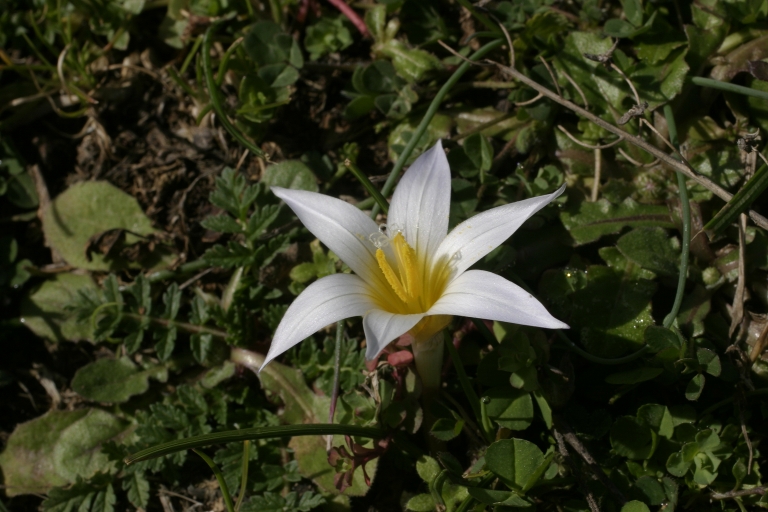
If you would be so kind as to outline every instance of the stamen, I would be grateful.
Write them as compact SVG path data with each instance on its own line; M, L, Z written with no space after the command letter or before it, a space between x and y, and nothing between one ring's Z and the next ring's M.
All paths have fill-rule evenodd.
M404 302L408 302L408 297L405 289L404 289L402 284L389 264L384 253L381 248L378 248L376 252L376 258L380 268L382 271L388 283L399 298Z
M420 283L416 265L416 257L414 249L409 246L400 232L393 238L393 243L398 261L401 277L401 283L402 281L410 299L417 299L420 295Z

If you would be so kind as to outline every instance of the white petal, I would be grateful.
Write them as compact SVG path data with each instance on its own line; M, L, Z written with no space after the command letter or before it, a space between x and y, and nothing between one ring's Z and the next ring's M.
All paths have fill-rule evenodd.
M323 278L310 285L297 297L287 310L276 331L269 350L262 367L279 355L288 350L325 326L346 318L365 315L369 310L376 307L370 294L368 285L355 275L349 274L334 274Z
M400 181L393 195L388 215L388 226L397 226L402 229L406 240L421 258L426 258L435 252L447 233L450 207L451 183L450 168L440 141L431 149L420 156L410 167Z
M309 231L329 248L360 277L367 282L374 283L379 281L381 273L375 258L376 247L369 240L370 235L378 232L378 226L366 215L353 205L332 197L308 191L286 189L278 187L271 187L272 192L285 202L294 212Z
M540 196L497 207L478 214L461 223L452 230L440 245L435 256L435 261L445 258L452 266L455 276L460 274L491 251L500 245L508 238L529 218L562 193L565 185L552 194Z
M443 295L426 314L431 315L439 314L471 317L488 320L494 320L530 326L557 329L567 329L568 325L554 318L537 299L523 289L498 275L479 270L471 270L464 273L449 284Z
M367 346L366 353L366 360L373 360L387 345L412 328L426 315L418 314L403 315L390 313L379 309L373 309L366 314L363 320L363 323Z

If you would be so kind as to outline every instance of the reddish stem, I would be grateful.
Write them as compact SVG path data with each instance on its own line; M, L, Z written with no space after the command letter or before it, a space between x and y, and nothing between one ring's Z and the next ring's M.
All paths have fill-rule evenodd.
M343 0L328 0L328 2L338 9L343 14L348 18L351 23L355 25L355 26L363 36L365 38L369 37L369 31L362 18Z

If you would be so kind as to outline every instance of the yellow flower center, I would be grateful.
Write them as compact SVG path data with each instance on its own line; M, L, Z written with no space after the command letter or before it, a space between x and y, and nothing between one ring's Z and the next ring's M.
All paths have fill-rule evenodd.
M393 261L389 261L384 251L379 247L376 252L376 258L388 288L385 293L379 294L380 306L386 311L399 314L414 314L427 312L443 293L447 286L452 271L446 261L432 263L428 258L419 258L415 251L406 241L401 232L397 232L390 240L393 254ZM439 315L425 318L410 331L417 340L426 339L446 326L450 320L449 316Z

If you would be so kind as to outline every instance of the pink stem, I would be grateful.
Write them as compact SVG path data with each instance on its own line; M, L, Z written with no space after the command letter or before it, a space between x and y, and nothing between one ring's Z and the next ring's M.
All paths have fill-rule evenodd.
M369 31L362 18L343 0L328 0L328 2L338 9L343 14L350 20L365 38L369 37Z

